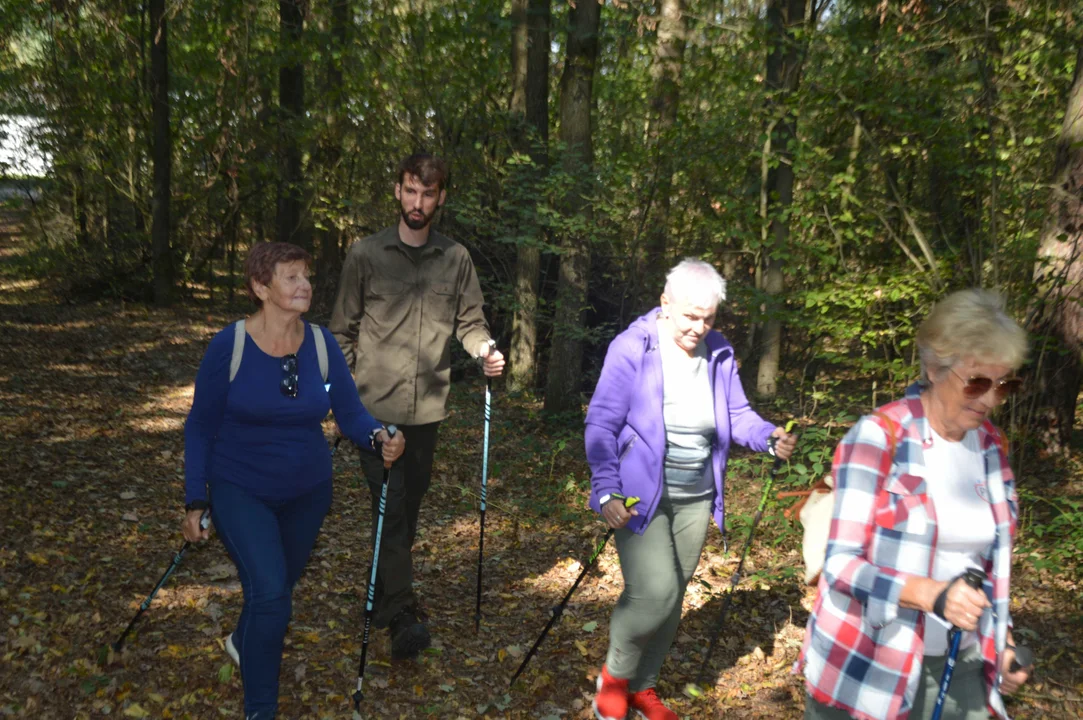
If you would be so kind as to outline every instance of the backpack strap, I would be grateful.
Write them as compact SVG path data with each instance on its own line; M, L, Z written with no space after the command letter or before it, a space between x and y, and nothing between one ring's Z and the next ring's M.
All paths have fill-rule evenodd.
M245 340L245 320L241 319L234 324L234 340L230 366L229 381L233 381L239 369L242 359ZM312 329L320 373L325 385L328 377L328 356L326 340L321 327L314 324L309 324Z
M901 427L897 421L886 413L880 410L876 410L871 414L875 417L879 418L886 427L889 439L888 452L893 462L900 436Z
M242 359L245 340L245 319L241 319L234 324L234 340L230 365L229 382L233 381L239 369Z
M326 341L322 328L314 324L310 324L313 334L320 373L324 383L327 384L328 372L328 357Z

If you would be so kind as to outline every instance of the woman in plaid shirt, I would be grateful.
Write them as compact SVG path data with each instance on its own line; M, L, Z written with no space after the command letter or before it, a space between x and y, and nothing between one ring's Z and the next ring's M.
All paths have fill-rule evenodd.
M1015 691L1028 677L1029 669L1009 672L1014 653L1009 607L1011 552L1018 511L1017 498L1003 438L987 415L1021 384L1015 373L1026 357L1026 334L1005 312L999 296L979 289L951 294L936 305L917 333L922 379L907 389L905 397L879 409L890 421L877 416L864 416L838 445L834 460L836 494L825 562L799 663L807 682L806 719L832 720L850 717L869 720L924 719L931 715L948 649L948 631L953 625L963 631L958 661L942 718L987 720L990 712L1007 719L1001 695ZM982 568L988 578L980 592L959 581L968 568Z

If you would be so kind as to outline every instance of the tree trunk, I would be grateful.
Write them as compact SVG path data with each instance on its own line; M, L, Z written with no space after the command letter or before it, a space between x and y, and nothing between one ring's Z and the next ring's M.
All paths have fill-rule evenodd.
M1042 233L1035 276L1038 285L1040 302L1030 329L1045 340L1045 347L1036 363L1035 389L1043 416L1039 421L1049 430L1051 444L1066 449L1070 440L1083 370L1081 355L1083 348L1083 210L1083 45L1077 51L1075 72L1057 148L1048 218Z
M525 118L526 110L526 92L528 68L528 53L529 37L528 14L528 0L512 0L511 7L512 37L511 66L511 86L512 92L509 105L515 122Z
M517 151L530 153L533 165L528 172L535 181L544 177L548 156L548 93L550 0L515 0L512 11L517 25L513 37L513 73L512 111L517 123L521 114L525 119ZM512 338L509 361L509 388L517 391L532 390L536 386L537 317L540 265L539 236L518 243L515 286L516 302L512 325ZM527 198L535 199L538 182L528 184Z
M579 228L591 228L592 210L589 204L593 156L591 119L593 78L598 52L598 33L601 7L598 0L581 0L570 8L566 59L561 81L560 116L560 138L565 147L562 170L575 180L564 199L563 207L566 217L580 216ZM568 231L562 241L557 297L545 403L546 412L581 412L580 386L588 283L591 259L589 235Z
M764 290L768 298L765 309L766 321L757 377L757 390L762 396L773 397L777 390L777 379L781 349L781 297L784 291L783 260L790 234L788 211L792 203L794 178L792 143L796 141L796 117L787 106L789 97L798 87L803 54L793 31L805 23L806 0L769 0L767 12L770 51L767 58L765 84L774 113L773 128L770 132L772 151L778 155L780 162L767 174L769 227L764 250L766 260Z
M301 136L305 118L304 73L301 45L304 21L304 0L280 0L280 50L282 57L279 73L279 118L280 174L281 186L276 217L277 239L281 242L291 242L311 251L311 237L302 218L305 193L303 185Z
M535 138L531 144L531 155L535 165L544 169L548 160L548 139L549 87L551 0L528 0L527 22L529 31L528 38L526 92L526 119L529 127Z
M647 242L645 272L638 273L647 288L657 286L660 274L666 271L666 257L672 189L673 157L670 134L676 123L678 112L679 84L686 42L687 28L683 0L660 0L660 14L654 60L651 70L653 89L649 135L655 159L655 185L654 196L657 200L654 209L652 227Z
M328 118L319 156L321 161L323 182L321 194L327 197L330 207L319 231L320 249L317 261L316 288L322 301L333 302L340 263L339 247L342 234L336 216L341 205L338 201L340 186L336 179L342 156L343 119L345 117L342 58L347 51L350 20L349 0L331 0L330 27L331 46L327 59L324 94L327 104L326 111Z
M151 51L151 85L153 140L152 150L153 170L152 215L151 235L154 303L160 306L171 303L174 285L173 262L170 239L171 160L170 105L168 90L168 39L165 0L150 0L150 26L152 30Z

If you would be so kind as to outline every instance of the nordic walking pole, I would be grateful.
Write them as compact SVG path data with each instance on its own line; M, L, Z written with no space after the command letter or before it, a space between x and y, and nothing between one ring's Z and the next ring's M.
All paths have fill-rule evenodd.
M383 525L385 515L389 482L392 463L385 461L379 502L377 523L370 576L368 585L364 621L363 641L358 674L356 691L352 694L355 712L359 713L360 704L364 698L363 687L364 674L374 606L375 587L377 575ZM393 438L397 432L397 428L393 425L389 425L386 429L389 437Z
M780 457L776 457L771 470L750 528L748 536L737 568L732 577L729 591L724 599L714 633L703 661L695 684L686 686L685 693L696 698L701 692L700 688L705 686L710 661L726 620L734 593L743 573L743 568L758 525L761 519L775 480L782 467L783 461ZM785 432L789 434L796 423L792 420L785 425Z
M151 592L141 604L137 612L120 636L112 645L113 652L120 653L126 638L143 614L149 607L160 590L180 564L186 552L193 543L185 541L179 550L174 556L172 561ZM206 529L210 522L210 509L208 508L202 514L200 523L201 529Z
M610 538L614 533L614 529L610 528L596 548L583 569L560 603L551 610L551 616L543 630L529 651L509 683L509 687L513 685L515 681L521 674L531 659L536 653L540 645L551 629L562 616L571 597L580 583L593 566ZM626 509L630 509L640 501L640 497L626 497L617 493L611 493L612 498L622 500Z
M950 648L941 680L936 702L930 720L940 720L944 703L952 678L958 655L962 633L960 629L953 626L950 631ZM966 571L962 578L964 582L972 588L980 591L986 576L983 570L972 568Z
M484 421L482 471L480 503L479 543L477 570L477 585L475 619L475 633L479 633L481 617L483 559L485 520L487 505L487 484L492 392L492 378L487 376L484 403ZM490 339L489 343L490 353L495 347L495 341Z

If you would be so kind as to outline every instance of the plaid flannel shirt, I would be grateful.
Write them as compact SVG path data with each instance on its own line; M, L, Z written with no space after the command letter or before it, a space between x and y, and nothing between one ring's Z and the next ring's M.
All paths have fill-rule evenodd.
M914 701L923 660L924 612L899 606L900 594L908 576L931 577L937 541L937 514L925 487L924 449L931 445L931 430L920 403L920 384L909 386L904 397L879 409L899 424L895 456L889 457L890 431L874 416L863 417L841 441L834 456L835 500L824 568L796 670L804 672L808 693L818 701L865 720L907 719ZM999 656L1004 650L1010 623L1009 592L1012 547L1018 513L1018 502L1002 436L988 420L977 430L985 466L986 488L996 524L996 538L982 558L988 578L983 588L993 603L980 617L978 629L990 710L1001 718L1008 718L999 690Z

